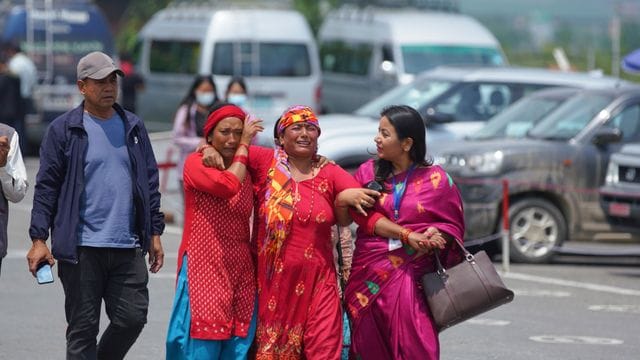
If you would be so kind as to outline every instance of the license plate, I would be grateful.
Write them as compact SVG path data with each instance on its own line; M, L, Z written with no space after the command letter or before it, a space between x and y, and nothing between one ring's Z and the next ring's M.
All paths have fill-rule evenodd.
M610 203L609 206L609 213L614 216L627 217L631 216L630 215L630 206L629 204L621 203Z

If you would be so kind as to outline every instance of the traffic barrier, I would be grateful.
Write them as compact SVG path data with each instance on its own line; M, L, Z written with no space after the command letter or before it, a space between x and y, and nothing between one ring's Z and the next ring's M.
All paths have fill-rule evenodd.
M174 148L170 146L167 150L165 158L165 161L157 164L158 170L161 172L160 179L159 189L162 194L166 189L166 185L169 174L169 170L176 167L177 163L172 161L173 154Z
M503 204L502 208L503 216L502 239L502 264L504 273L509 271L510 253L510 233L509 210L509 182L506 178L502 180L503 198Z

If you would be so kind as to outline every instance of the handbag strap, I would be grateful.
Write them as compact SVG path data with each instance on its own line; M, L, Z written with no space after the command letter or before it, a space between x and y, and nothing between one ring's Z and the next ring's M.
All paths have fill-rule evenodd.
M439 249L434 249L434 255L436 262L436 272L440 275L447 271L446 270L442 264L439 255ZM474 261L474 257L464 246L457 238L454 238L454 241L460 248L463 251L465 260L470 262Z

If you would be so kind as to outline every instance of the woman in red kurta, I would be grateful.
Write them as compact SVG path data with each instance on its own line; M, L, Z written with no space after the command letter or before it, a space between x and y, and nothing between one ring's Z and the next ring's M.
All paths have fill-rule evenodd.
M337 165L329 164L319 169L313 165L320 130L316 117L309 108L299 106L288 109L278 123L279 144L275 150L251 150L250 167L256 171L258 198L261 204L258 232L258 329L256 335L256 359L339 359L342 339L342 316L331 239L331 226L335 224L334 203L337 194L345 189L359 186L349 174Z
M240 108L232 105L223 105L210 114L204 127L208 143L222 155L226 166L224 171L203 166L201 153L193 153L187 157L184 168L185 220L182 242L179 249L177 290L167 338L166 359L244 359L255 334L255 305L256 293L254 263L251 255L249 221L253 205L253 190L251 178L246 172L248 145L256 132L263 128L259 123L253 122L242 125L246 116Z

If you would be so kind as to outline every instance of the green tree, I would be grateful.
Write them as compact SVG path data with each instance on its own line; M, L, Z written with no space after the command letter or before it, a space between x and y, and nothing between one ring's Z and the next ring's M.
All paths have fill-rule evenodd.
M137 36L140 30L149 19L158 11L166 7L170 2L170 0L136 0L130 2L129 6L127 7L123 16L127 21L122 24L117 35L116 40L118 48L127 51L132 52L135 48Z
M338 6L341 0L326 0L322 1L314 0L293 0L293 7L305 16L310 25L314 34L316 35L327 11Z

